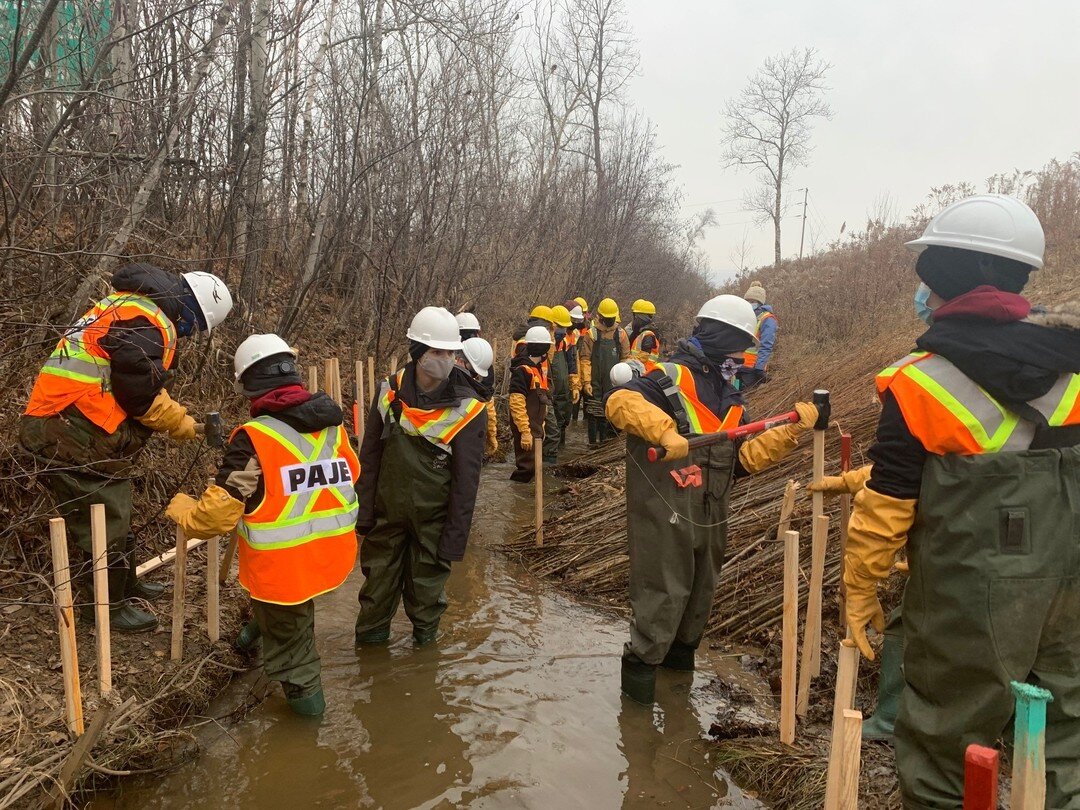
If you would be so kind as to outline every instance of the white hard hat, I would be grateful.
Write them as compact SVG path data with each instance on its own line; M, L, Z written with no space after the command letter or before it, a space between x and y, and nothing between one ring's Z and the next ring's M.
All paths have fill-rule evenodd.
M481 331L481 327L477 318L472 312L461 312L455 316L459 330Z
M446 308L429 306L420 310L414 317L407 332L407 338L431 348L449 350L458 350L462 348L457 320Z
M584 321L584 314L582 309L580 305L576 305L576 306L570 309L569 312L572 320L580 321Z
M705 319L714 320L731 326L744 332L753 338L755 345L758 341L756 333L757 329L757 316L752 305L745 299L735 295L725 294L709 299L701 308L697 316L698 320Z
M489 342L483 338L473 337L464 341L462 345L462 351L466 360L478 376L485 377L489 374L494 359L493 350Z
M541 326L533 326L528 329L524 338L524 342L528 344L547 344L549 345L553 343L552 337L547 327Z
M637 360L630 360L617 363L612 367L609 376L612 383L616 387L625 385L635 378L644 374L645 370L644 364Z
M245 371L259 361L268 357L281 354L288 354L295 358L298 354L286 341L276 334L257 334L247 337L237 348L234 355L234 379L239 381Z
M1045 237L1039 219L1029 206L1014 197L994 194L971 196L948 206L931 219L921 237L905 244L911 250L920 254L928 245L958 248L989 254L1015 260L1038 269L1044 266Z
M206 331L209 332L223 321L233 307L233 300L229 289L221 279L210 273L202 271L197 271L181 274L183 278L194 295L202 312L206 325Z

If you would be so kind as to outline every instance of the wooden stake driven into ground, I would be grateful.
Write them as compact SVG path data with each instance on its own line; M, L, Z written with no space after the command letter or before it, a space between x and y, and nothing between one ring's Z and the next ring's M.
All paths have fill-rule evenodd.
M858 792L861 758L861 737L862 715L858 710L844 709L842 713L840 731L839 786L835 805L825 804L826 810L858 810Z
M215 536L207 540L207 568L206 581L207 603L207 632L209 640L213 643L218 641L220 637L219 616L219 598L221 579L220 574L219 537ZM208 480L208 486L214 485L214 479Z
M334 358L326 358L323 362L323 376L325 383L325 391L332 399L336 399L336 395L334 387Z
M999 753L994 749L972 743L965 750L965 771L963 805L963 810L998 810Z
M533 442L533 447L535 471L534 483L536 538L536 545L539 547L543 546L543 522L544 518L543 493L543 473L542 440L534 437Z
M826 546L830 517L823 515L814 518L812 530L812 556L807 609L803 640L803 646L799 677L797 713L801 718L807 714L811 681L814 675L812 660L814 651L820 649L822 596L823 580Z
M810 677L818 677L820 673L821 641L820 630L821 601L820 584L823 578L825 555L825 545L827 541L827 525L825 535L821 537L820 566L818 564L818 518L824 515L824 494L820 492L812 492L812 499L814 524L811 580L816 576L819 586L816 592L816 621L814 625L814 635L805 637L804 644L809 642L810 648L809 659L804 654L804 661L809 660ZM820 483L824 476L825 460L825 444L826 430L816 428L813 432L813 450L812 483ZM815 591L812 584L808 600L807 625L809 627L813 610L812 605L815 599ZM815 391L815 403L818 399L820 394L824 393L825 401L828 402L828 393Z
M1049 691L1033 685L1014 681L1011 685L1016 700L1014 734L1014 747L1012 763L1011 810L1044 810L1046 803L1045 742L1046 704L1054 699Z
M369 355L367 362L367 376L369 391L369 400L371 404L376 400L377 394L374 357Z
M838 806L841 787L841 761L843 754L841 743L843 735L844 712L853 708L859 667L859 650L849 639L840 644L838 656L837 674L832 722L832 733L828 764L825 800L825 807L830 808Z
M799 533L794 531L787 531L784 535L784 602L783 606L780 738L781 742L791 746L794 742L796 721L795 709L798 603L799 557Z
M46 805L58 809L68 806L69 793L81 769L83 764L106 725L114 710L113 705L107 701L102 701L89 726L76 742L62 767L55 786L49 794L50 805L47 800ZM123 705L127 706L131 704L133 698Z
M839 531L840 545L841 575L839 585L839 616L842 633L846 628L846 585L843 578L843 562L845 558L848 538L848 525L851 513L851 494L841 494L840 499L840 522ZM841 472L848 472L851 468L851 452L852 438L850 433L841 433Z
M356 360L354 366L355 387L354 414L354 434L359 444L363 442L366 415L367 401L364 394L364 365L363 360Z
M308 372L307 387L310 392L314 393L318 391L318 381L319 377L317 365L313 362L308 368Z
M389 369L389 375L392 376L397 372L398 368L398 358L396 354L392 354L390 358Z
M176 530L176 551L174 567L174 584L172 626L171 647L171 661L178 661L182 660L186 578L187 541L182 529L177 525Z
M65 524L63 518L52 518L49 523L54 575L55 596L60 644L65 703L65 720L69 731L76 735L83 735L84 725L73 606Z
M91 504L91 529L97 653L99 692L103 696L112 691L110 605L108 570L107 537L105 504Z

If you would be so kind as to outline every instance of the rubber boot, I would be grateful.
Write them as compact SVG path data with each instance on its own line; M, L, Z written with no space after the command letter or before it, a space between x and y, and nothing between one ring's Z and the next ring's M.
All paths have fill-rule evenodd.
M677 641L672 644L660 666L669 669L681 671L695 671L695 658L696 646L685 645Z
M656 667L636 660L629 660L623 657L621 673L621 690L628 698L644 705L652 705L655 701L655 691Z
M358 632L355 636L355 642L356 646L381 644L389 641L390 637L390 628L388 627L368 631L362 634Z
M113 631L129 633L149 632L157 628L158 620L153 614L143 610L127 600L124 590L128 577L128 570L126 564L122 567L110 568L108 572L110 599L110 627Z
M128 532L125 542L124 553L128 574L125 583L125 596L143 599L147 601L153 601L162 597L166 589L163 584L146 581L140 581L136 573L135 556L136 539L133 533Z
M325 711L326 704L322 688L320 687L317 691L302 697L287 697L287 702L291 710L298 715L307 716L321 716Z
M438 627L437 627L421 632L414 629L413 638L415 646L421 647L434 642L438 634Z
M233 645L236 650L243 653L250 653L254 651L261 639L261 629L254 618L247 622L238 634Z
M886 632L882 649L876 708L873 715L865 720L862 725L862 739L869 740L892 741L899 704L905 681L902 668L904 647L904 638L902 633Z

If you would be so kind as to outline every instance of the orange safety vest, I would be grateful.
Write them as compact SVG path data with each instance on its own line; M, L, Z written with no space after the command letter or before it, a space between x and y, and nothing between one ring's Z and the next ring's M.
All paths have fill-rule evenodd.
M1005 451L1021 451L1029 448L1035 436L1036 424L1006 409L943 356L917 351L881 372L875 380L880 397L888 390L894 396L909 429L931 454L975 455ZM1080 374L1063 374L1048 393L1027 404L1044 416L1049 427L1062 427L1080 424Z
M300 604L340 586L354 568L357 552L355 525L358 508L355 486L361 467L342 424L311 433L301 433L273 416L262 415L239 427L251 440L263 473L264 495L258 506L243 516L239 524L239 582L259 601L285 605Z
M530 390L538 389L545 390L549 390L550 383L548 373L549 369L547 363L543 363L540 368L530 365L524 366L524 369L528 374L530 378Z
M174 365L177 338L174 325L151 299L134 293L122 292L109 296L98 303L64 334L38 375L24 415L43 417L55 416L73 403L84 416L107 433L113 434L128 416L112 394L110 357L100 343L114 322L145 318L155 325L161 333L164 350L162 362L166 370Z
M696 393L696 381L691 371L682 365L671 363L656 363L651 370L661 370L674 383L680 403L687 417L690 433L700 435L714 433L735 427L740 424L744 411L742 406L732 406L722 419L701 402Z
M651 329L646 329L634 337L631 347L631 357L642 361L650 361L655 362L659 360L661 351L659 335ZM656 341L656 345L654 350L650 352L646 351L641 348L641 342L646 335L652 335Z
M758 345L756 341L753 345L744 351L744 367L755 367L758 356ZM765 321L769 319L776 319L775 314L764 310L757 320L755 338L759 341L761 333L761 328Z
M379 410L384 422L393 419L406 434L421 437L448 453L453 452L450 443L470 422L484 411L487 403L477 399L469 398L461 399L457 405L444 408L426 409L410 406L398 398L396 392L400 386L404 373L403 369L398 372L391 386L391 377L383 381L379 402Z

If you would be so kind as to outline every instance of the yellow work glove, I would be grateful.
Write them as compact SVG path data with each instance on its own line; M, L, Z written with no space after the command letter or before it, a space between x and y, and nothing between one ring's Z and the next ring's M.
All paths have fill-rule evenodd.
M605 412L608 420L615 428L632 434L651 444L665 446L663 440L668 431L677 433L675 422L666 412L649 402L638 392L626 389L620 389L611 393L606 402Z
M511 393L508 398L509 409L511 417L518 430L522 435L531 434L531 430L530 423L527 411L525 395L520 393Z
M843 472L838 476L825 476L819 483L812 483L806 488L812 492L821 492L829 496L850 494L854 495L864 487L871 474L872 464L860 468Z
M674 428L670 428L661 435L659 443L664 448L665 452L664 461L675 461L686 457L689 453L689 447L687 438L678 433Z
M194 539L215 537L233 531L245 511L245 503L235 499L222 487L212 484L204 492L198 501L183 493L177 493L172 499L164 515L183 529L186 536Z
M534 441L531 432L525 432L520 435L520 445L523 451L527 452L532 449Z
M167 432L171 439L175 441L184 441L193 440L197 434L197 424L194 419L187 414L187 410L171 398L167 391L162 389L144 415L135 418L143 425L157 432Z
M593 396L593 392L591 382L586 382L583 387L583 391L587 397L592 398Z
M494 403L490 401L487 406L487 429L485 447L485 453L491 457L498 451L497 426L497 416Z
M865 487L856 494L853 513L848 528L848 538L844 563L844 580L846 587L846 619L851 637L865 657L873 661L874 655L866 636L866 625L871 624L879 633L885 630L885 618L877 594L878 582L887 578L893 566L896 553L906 542L908 532L914 522L917 500L893 498Z
M740 446L739 457L743 467L749 473L758 473L781 461L797 447L799 437L806 431L811 429L818 419L818 409L811 403L797 402L794 406L800 417L799 422L772 428L745 442Z

